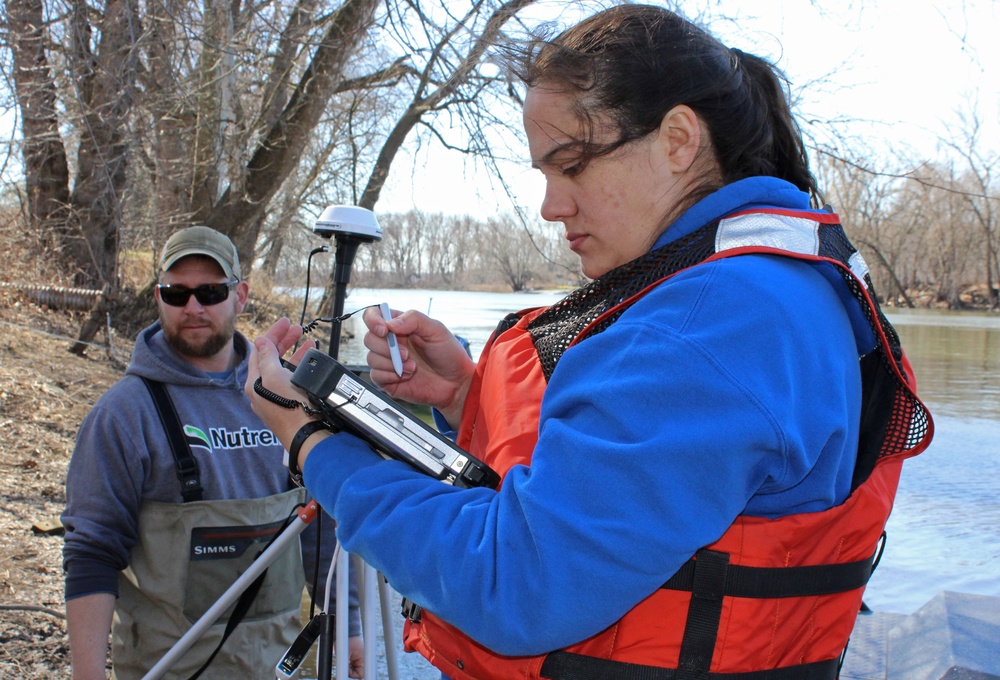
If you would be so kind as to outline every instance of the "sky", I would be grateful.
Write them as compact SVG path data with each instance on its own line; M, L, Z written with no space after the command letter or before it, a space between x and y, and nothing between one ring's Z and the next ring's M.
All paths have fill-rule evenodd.
M854 147L886 164L902 162L903 158L942 159L947 153L939 141L960 129L959 111L975 108L984 126L984 148L1000 153L1000 1L987 0L761 0L751 3L738 0L717 0L715 8L734 19L712 23L708 28L727 45L766 57L783 69L802 100L802 110L808 119L843 121L836 130L855 139ZM488 172L473 167L460 155L431 145L410 156L398 158L375 212L400 212L412 209L483 217L510 209L510 202L498 192ZM525 149L525 163L505 171L519 204L535 214L543 193L541 177L529 168ZM804 126L819 139L829 138L829 124ZM690 3L694 9L705 3Z

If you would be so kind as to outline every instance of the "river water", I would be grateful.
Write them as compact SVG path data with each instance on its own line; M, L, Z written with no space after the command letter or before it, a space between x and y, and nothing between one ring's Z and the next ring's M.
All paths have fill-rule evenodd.
M909 614L942 590L1000 596L1000 317L993 315L921 310L901 310L888 313L911 360L918 383L918 393L930 409L935 423L935 439L924 453L905 463L893 513L887 526L888 541L885 554L869 585L865 599L873 609Z
M895 507L888 524L886 551L866 593L866 602L875 610L910 614L942 590L1000 596L1000 370L1000 316L930 310L888 310L888 316L897 329L917 376L919 393L934 416L935 438L928 450L905 464ZM551 292L508 294L455 291L354 289L347 298L345 311L384 301L397 310L414 309L430 313L469 341L476 358L498 321L510 312L554 302L563 294ZM356 338L341 345L340 356L345 363L364 363L363 325L353 326Z

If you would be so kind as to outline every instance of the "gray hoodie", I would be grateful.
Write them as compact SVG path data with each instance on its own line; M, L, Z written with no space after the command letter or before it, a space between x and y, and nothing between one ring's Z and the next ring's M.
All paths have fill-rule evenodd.
M142 501L181 503L180 484L167 438L142 376L165 384L198 464L205 500L260 498L288 490L288 474L282 463L283 446L252 411L243 389L247 374L248 340L237 332L233 340L241 361L235 369L220 380L192 366L169 348L158 322L140 333L126 375L103 395L81 424L67 476L67 505L61 519L65 527L64 566L66 573L66 599L99 592L118 594L118 575L128 564L130 551L137 539L138 512ZM324 514L320 575L324 578L335 545L334 522ZM316 521L301 535L307 582L313 581ZM351 635L357 634L360 622L356 607L356 589L352 583Z

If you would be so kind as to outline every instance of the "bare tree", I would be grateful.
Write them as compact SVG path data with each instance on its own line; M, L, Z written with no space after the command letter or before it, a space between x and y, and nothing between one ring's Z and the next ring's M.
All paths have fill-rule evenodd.
M423 273L423 252L427 244L427 236L424 230L429 217L417 211L411 211L404 214L392 214L381 216L380 221L383 231L383 241L372 249L379 252L384 271L389 277L390 285L401 286L411 285L421 280Z
M58 91L47 54L46 21L43 4L37 0L8 0L6 7L11 29L15 82L21 107L29 215L37 229L46 231L77 273L75 284L105 287L115 282L121 216L120 203L125 184L128 141L125 136L138 68L133 48L139 28L133 4L119 0L108 0L98 20L99 37L93 41L89 7L81 0L74 0L69 8L66 55L71 66L72 104L80 110L75 180L71 190L69 162L60 134Z
M300 154L323 115L326 105L344 75L347 64L371 23L378 0L347 0L334 14L329 27L284 109L257 145L245 168L241 184L230 184L205 220L206 224L231 235L242 257L252 262L257 237L267 204L297 164Z
M891 219L894 212L899 179L872 174L859 164L823 155L818 170L827 198L843 221L845 231L870 264L872 279L877 283L876 287L890 301L900 301L908 307L914 306L895 266L908 237L914 234L913 229L894 229ZM882 280L892 285L888 288L878 285Z
M288 231L301 222L296 210L318 198L313 187L332 181L354 203L374 207L394 157L411 131L431 113L475 108L484 89L504 87L500 79L479 77L477 67L489 47L503 38L501 29L514 13L535 0L475 0L458 16L450 2L345 0L332 7L323 0L255 4L155 0L144 6L113 0L69 0L67 11L49 16L40 0L5 0L11 34L11 52L22 119L28 212L37 231L53 236L79 284L119 290L118 264L126 214L152 223L153 249L177 226L203 222L231 236L249 270L261 244L267 249L269 269L275 270ZM330 175L332 166L352 170ZM378 111L373 102L391 103ZM377 92L386 83L398 88Z
M477 111L470 118L480 123L483 118L494 119L486 110L477 106L488 87L505 84L501 77L481 77L475 72L489 49L501 40L503 26L520 11L537 0L509 0L497 6L485 0L476 0L469 3L467 11L460 15L453 13L449 3L442 3L438 9L441 19L428 12L418 0L405 0L398 5L413 12L420 19L415 25L401 15L396 17L395 32L402 47L425 59L422 65L413 69L418 73L410 102L398 118L380 150L358 205L371 209L377 202L395 156L412 130L431 113L466 107Z
M346 67L372 23L379 0L346 0L333 11L319 11L307 21L316 42L302 42L306 4L295 8L276 45L270 82L261 72L257 40L269 20L282 19L282 6L260 7L213 1L201 6L177 0L150 3L148 14L139 17L136 3L108 0L95 7L82 0L73 0L64 23L45 21L41 4L30 0L7 0L8 15L12 15L13 56L22 110L32 114L23 128L26 145L25 167L33 188L45 187L29 204L34 221L53 228L53 215L64 215L64 250L83 276L81 283L114 285L127 172L131 161L150 175L157 207L167 226L201 220L232 236L249 265L253 258L256 233L268 203L293 170L330 97L347 78ZM55 132L67 125L78 145L75 177L70 176L63 139ZM72 87L62 92L46 57L50 53L62 54ZM234 93L245 85L247 101L257 92L265 92L264 106L249 111ZM46 40L46 27L68 39L68 46L58 45L55 34ZM140 55L143 59L141 98L137 96Z
M502 278L513 292L523 291L538 273L542 260L529 233L516 227L514 221L507 219L491 218L487 221L483 243L485 248L483 257Z
M51 66L46 52L45 23L42 0L9 0L6 4L6 20L13 59L13 79L17 97L20 102L27 211L32 220L32 225L42 237L57 224L64 221L69 204L68 163L60 135L57 109L58 95Z
M981 265L990 305L995 308L1000 307L1000 284L1000 266L1000 196L995 185L996 175L1000 167L1000 156L984 150L982 124L976 109L973 105L970 110L961 116L961 123L951 139L946 139L946 143L963 165L962 174L963 189L959 195L969 213L969 219L977 226L982 240Z

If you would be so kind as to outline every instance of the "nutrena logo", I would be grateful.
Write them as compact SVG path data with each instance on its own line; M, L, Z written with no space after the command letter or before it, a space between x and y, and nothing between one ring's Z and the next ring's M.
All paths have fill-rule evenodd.
M228 450L261 446L271 446L280 443L270 430L266 429L253 430L244 426L238 430L232 430L225 428L209 428L208 434L196 427L186 424L183 428L188 444L194 449L196 447L205 449L210 452L217 450Z
M182 428L186 436L189 446L193 449L197 447L204 448L211 452L212 450L212 445L208 438L203 431L196 427L190 425L186 425Z

